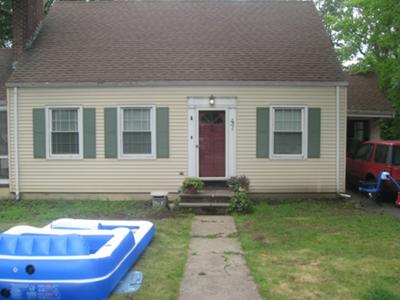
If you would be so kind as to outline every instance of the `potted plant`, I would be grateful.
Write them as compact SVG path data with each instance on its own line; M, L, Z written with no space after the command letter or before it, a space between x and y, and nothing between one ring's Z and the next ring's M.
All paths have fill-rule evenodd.
M185 193L193 194L199 192L197 191L201 189L204 187L204 183L198 178L193 177L189 177L184 179L182 186Z
M240 175L242 176L235 176L231 177L228 181L228 184L229 188L235 192L247 192L249 189L250 184L250 180L244 175Z

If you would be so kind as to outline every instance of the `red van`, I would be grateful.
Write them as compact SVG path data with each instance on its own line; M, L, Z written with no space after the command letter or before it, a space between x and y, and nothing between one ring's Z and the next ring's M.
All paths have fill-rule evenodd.
M386 171L390 173L392 177L396 179L396 181L400 182L400 141L388 141L379 140L375 141L369 141L365 142L353 153L349 153L347 159L346 174L348 182L357 186L360 180L375 180L379 175L381 171ZM394 192L393 186L390 185L385 187L386 191L390 192Z

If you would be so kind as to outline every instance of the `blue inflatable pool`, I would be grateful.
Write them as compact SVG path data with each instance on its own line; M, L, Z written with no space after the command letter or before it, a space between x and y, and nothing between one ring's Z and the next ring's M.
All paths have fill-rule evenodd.
M61 219L55 221L43 228L38 228L27 226L17 226L12 228L0 235L0 299L41 300L100 300L105 299L110 295L121 279L132 266L151 241L155 231L153 223L145 221L109 221L91 220Z

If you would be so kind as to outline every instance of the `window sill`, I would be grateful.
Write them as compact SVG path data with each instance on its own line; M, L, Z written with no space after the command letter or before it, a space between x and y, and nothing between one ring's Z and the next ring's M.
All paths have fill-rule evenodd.
M270 158L270 159L275 160L306 160L307 158L303 155L272 155Z
M156 158L156 156L154 155L121 155L117 158L123 160L155 160Z
M81 155L51 155L53 156L49 156L45 159L50 160L82 160L83 158L83 156Z

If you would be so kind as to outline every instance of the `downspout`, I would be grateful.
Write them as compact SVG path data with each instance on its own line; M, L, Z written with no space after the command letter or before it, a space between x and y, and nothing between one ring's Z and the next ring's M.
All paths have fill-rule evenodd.
M20 199L19 180L19 161L18 140L18 114L17 91L17 87L14 87L13 94L13 99L14 111L13 113L14 129L13 133L14 137L14 156L15 176L15 199L18 200Z
M336 86L336 192L340 194L340 86Z

